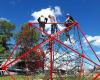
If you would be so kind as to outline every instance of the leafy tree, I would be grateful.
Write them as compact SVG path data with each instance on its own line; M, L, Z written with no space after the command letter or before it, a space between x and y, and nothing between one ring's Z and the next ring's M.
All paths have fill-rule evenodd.
M13 36L13 32L11 32L15 29L15 25L9 21L5 19L0 18L0 55L5 55L3 54L7 52L4 52L10 49L8 42L9 40L10 42L10 40Z
M24 36L21 40L18 46L16 56L19 56L25 52L29 49L31 48L37 44L39 40L38 41L39 37L39 31L36 29L32 27L30 27L29 28L28 23L26 23L21 26L21 31L17 33L16 38L17 41L20 40L20 39L24 33ZM33 51L31 52L25 57L21 58L21 60L24 61L22 62L27 64L27 68L31 70L35 70L33 69L37 67L34 67L35 61L40 60L42 59L39 57L35 57L38 56L35 54L37 53ZM33 62L32 61L34 61L34 65ZM25 68L25 67L26 66L22 67Z
M39 35L38 31L34 28L30 28L28 25L28 23L26 23L22 25L21 28L21 30L18 34L17 32L16 40L18 41L21 37L23 34L24 32L25 34L21 41L20 42L19 47L17 52L19 52L15 55L19 56L20 55L26 51L30 48L37 44L39 36ZM29 57L28 60L30 59L31 60L33 56L35 56L34 52L30 52L32 53L27 56ZM23 57L22 59L24 59Z

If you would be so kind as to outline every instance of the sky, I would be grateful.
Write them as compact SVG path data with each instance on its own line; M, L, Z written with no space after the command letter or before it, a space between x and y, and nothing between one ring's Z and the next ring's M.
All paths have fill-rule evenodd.
M0 0L0 17L3 17L9 19L9 20L17 25L17 27L21 27L19 25L23 23L24 22L26 22L33 18L32 16L31 16L34 11L38 11L42 9L48 8L51 7L49 8L54 8L55 6L59 6L61 9L62 15L58 17L61 21L64 21L67 13L70 13L75 19L76 20L78 21L81 27L82 27L86 34L93 35L99 35L99 31L100 27L99 29L100 17L100 9L99 11L100 4L100 0ZM90 30L91 28L91 32Z
M87 37L90 42L92 42L92 44L98 55L100 55L100 30L99 32L100 28L100 0L0 0L0 18L6 18L12 22L12 23L16 24L16 28L15 32L21 31L20 30L20 26L22 23L36 20L39 16L40 14L44 14L46 16L49 14L51 14L55 16L58 22L64 22L66 18L66 14L69 13L73 16L73 17L79 24L83 30Z

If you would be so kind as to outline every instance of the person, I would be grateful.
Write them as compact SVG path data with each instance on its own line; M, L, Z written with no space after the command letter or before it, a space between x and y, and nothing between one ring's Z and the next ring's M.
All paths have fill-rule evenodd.
M39 27L42 29L40 30L45 31L45 24L47 23L48 19L42 15L37 19L39 23ZM42 32L42 36L44 36L43 32Z
M74 20L72 16L68 13L67 14L66 22L74 22Z
M58 28L55 17L50 15L48 15L49 20L50 18L51 26L51 34L56 34L56 33L58 30Z
M64 24L66 27L70 27L72 24L73 21L74 23L74 20L72 16L71 16L68 12L67 17L64 23ZM70 37L69 33L68 32L70 29L71 31L71 27L67 32L65 29L66 35L66 41L68 41L69 39L70 43L72 43Z

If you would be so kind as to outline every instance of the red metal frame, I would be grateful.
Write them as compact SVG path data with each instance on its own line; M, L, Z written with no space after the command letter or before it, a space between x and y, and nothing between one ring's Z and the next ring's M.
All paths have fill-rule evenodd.
M55 35L52 35L52 37L49 33L48 35L47 33L42 31L41 29L34 25L35 24L39 24L37 23L29 23L29 25L30 27L35 26L33 27L41 31L41 34L43 32L44 33L49 37L45 40L41 42L35 46L31 48L16 58L14 59L16 60L14 60L9 63L7 63L8 61L14 53L14 52L17 48L19 43L20 43L21 39L23 38L26 33L27 32L23 32L22 36L20 38L16 44L13 50L8 57L6 62L5 63L2 67L2 71L3 70L7 71L7 72L11 77L12 80L16 80L10 73L6 70L8 66L17 61L23 57L27 56L32 50L36 51L34 50L39 49L37 48L46 42L49 41L50 43L49 48L50 46L50 80L53 80L52 76L53 70L53 66L52 55L53 57L52 49L53 43L52 43L54 40L60 44L66 47L67 48L80 56L81 56L82 60L81 64L80 65L81 69L80 76L82 72L83 60L84 59L86 59L95 65L99 67L100 67L100 65L95 62L87 57L85 55L83 51L82 44L81 39L80 41L80 37L79 30L81 32L83 36L86 40L86 41L91 49L98 60L100 63L100 60L98 56L95 52L91 45L87 39L85 35L81 29L77 22L73 22L72 25L62 30L57 32L58 36L59 35L66 30L67 31L68 31L74 26L78 27L77 28L79 41L81 47L82 53L81 53L76 50L75 50L67 45L64 44L64 43L57 39ZM92 80L96 80L97 77L100 76L100 74L99 74ZM63 23L56 23L59 24L65 24ZM73 62L73 60L68 63L69 64L71 62ZM50 24L52 23L48 23L46 24ZM77 60L80 58L76 59ZM61 64L60 66L62 66Z
M80 38L80 34L77 26L78 35L79 41L81 47L82 55L84 55L84 53L82 43ZM83 59L82 57L82 62L80 64L80 78L81 80L82 71L83 63Z
M100 73L98 73L94 78L93 76L93 80L96 80L100 75Z
M90 43L86 37L84 33L79 25L78 26L77 24L78 28L84 37L86 41L90 47L92 51L100 63L100 60L98 56L92 47Z
M13 75L8 72L10 71L5 70L8 74L8 76L9 74L12 80L16 80L14 76Z
M50 79L53 80L52 77L53 69L53 65L52 62L53 64L52 57L53 56L52 49L53 44L52 41L53 41L51 37L50 37L49 41L50 39Z

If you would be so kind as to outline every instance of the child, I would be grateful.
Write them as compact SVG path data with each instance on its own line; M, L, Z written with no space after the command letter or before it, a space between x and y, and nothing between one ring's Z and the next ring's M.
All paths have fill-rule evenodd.
M67 14L67 18L64 24L66 27L69 27L73 24L71 23L75 21L74 20L72 16L69 15L71 14ZM70 37L69 33L68 32L67 30L66 35L66 42L69 38L70 43L72 43ZM71 29L70 28L70 30L71 30ZM65 31L66 31L66 30L65 29Z
M48 19L46 18L42 15L37 19L39 23L39 25L42 31L45 31L45 24L46 24ZM45 36L43 34L42 32L42 36Z
M50 15L47 17L49 17L51 24L51 34L53 34L57 32L58 29L57 26L58 28L55 17Z

